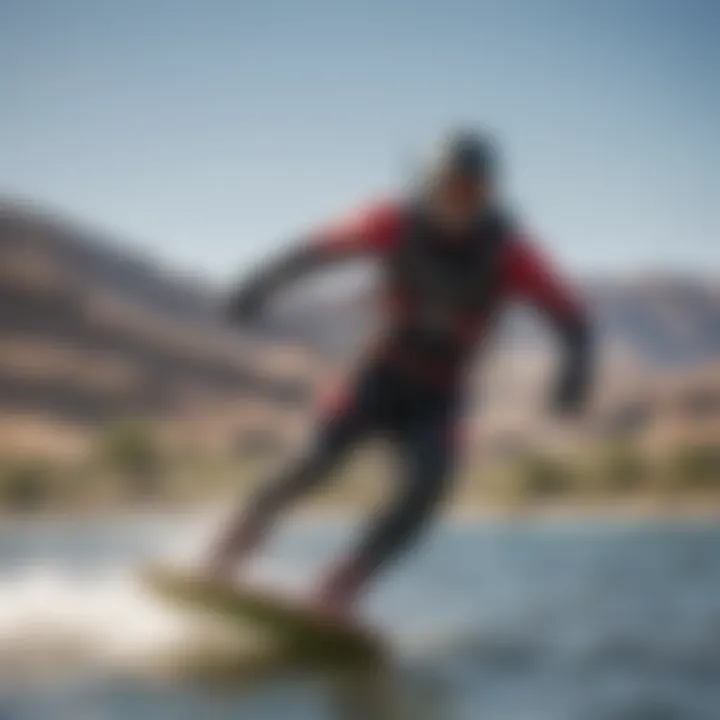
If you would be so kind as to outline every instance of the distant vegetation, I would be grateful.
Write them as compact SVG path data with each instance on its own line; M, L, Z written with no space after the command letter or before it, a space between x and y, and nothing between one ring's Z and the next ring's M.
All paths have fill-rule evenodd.
M549 498L561 496L573 491L578 486L577 467L563 459L547 454L527 454L516 461L514 469L521 495L534 498Z
M264 469L279 458L208 457L167 453L149 426L128 419L111 425L98 433L93 455L80 463L53 463L36 458L18 457L0 460L0 507L9 512L84 509L91 511L148 505L163 507L201 503L247 490L264 475ZM460 485L460 502L464 507L550 506L558 502L590 502L609 499L621 503L626 498L716 497L720 503L720 445L698 442L681 445L668 452L664 461L646 459L640 449L628 443L607 445L574 457L525 452L499 466L487 467L480 458L476 464L471 458L466 468L466 481ZM368 502L377 488L386 486L375 455L354 465L317 500L325 507L351 508Z
M671 461L671 476L678 487L683 488L688 487L699 488L720 489L720 444L700 444L696 443L679 448L674 454Z
M0 501L3 507L11 511L33 511L47 507L55 501L57 485L54 469L47 463L36 459L21 458L4 461L0 466Z
M143 499L155 497L160 493L162 477L166 469L162 451L150 427L137 420L124 420L110 426L100 437L97 458L100 468L108 472L121 482L124 495L130 499Z

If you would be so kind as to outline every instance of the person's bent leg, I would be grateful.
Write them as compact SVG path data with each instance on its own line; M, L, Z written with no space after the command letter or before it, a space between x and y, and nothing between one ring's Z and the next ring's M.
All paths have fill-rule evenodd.
M341 408L336 408L325 422L311 447L303 456L262 486L246 506L237 513L213 550L211 564L213 570L221 574L227 572L233 564L242 560L256 547L269 530L273 521L285 508L321 486L336 466L362 435L369 430L374 421L380 396L374 374L370 372L363 376L357 386L351 401Z
M350 610L368 583L385 564L413 546L439 509L449 487L454 465L454 444L451 436L452 422L445 415L421 420L405 434L401 449L404 454L405 476L400 491L388 507L374 518L367 532L356 551L332 570L321 587L319 600L321 605L332 612L344 613Z
M333 418L321 430L315 442L304 455L263 485L231 521L214 552L213 563L216 570L223 571L233 564L241 560L258 545L282 510L319 487L353 443L355 436L355 418Z

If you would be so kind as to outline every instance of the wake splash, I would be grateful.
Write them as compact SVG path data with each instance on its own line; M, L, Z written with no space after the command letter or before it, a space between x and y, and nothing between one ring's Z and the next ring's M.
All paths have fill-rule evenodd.
M156 601L140 587L136 579L128 573L114 571L88 577L74 577L61 569L50 567L35 567L20 570L0 580L0 667L7 669L66 669L70 666L102 663L113 664L137 661L158 648L167 648L180 641L189 629L187 620Z
M207 664L230 658L236 663L242 658L249 660L268 644L249 628L237 627L183 610L155 596L144 587L136 568L95 570L92 574L73 574L66 568L35 566L0 575L0 676L30 676L87 670L117 669L146 672L202 662Z

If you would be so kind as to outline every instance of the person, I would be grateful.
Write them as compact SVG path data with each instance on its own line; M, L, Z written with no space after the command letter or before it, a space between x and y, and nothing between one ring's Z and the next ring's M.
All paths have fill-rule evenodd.
M578 295L557 273L502 204L495 144L477 132L459 131L448 135L420 185L406 197L376 203L340 223L333 224L300 241L258 271L231 294L226 307L230 318L241 323L255 319L269 298L305 274L324 266L365 256L377 259L381 276L379 295L383 324L361 361L344 401L321 418L315 439L302 457L270 480L235 516L211 549L211 570L224 576L253 553L281 513L298 499L321 487L352 447L372 433L387 433L397 445L403 463L396 497L374 515L359 545L327 573L314 600L319 610L352 619L357 603L381 569L417 543L449 492L457 456L456 429L462 410L464 378L477 350L483 346L501 311L511 301L529 302L541 311L556 331L564 357L551 399L554 409L564 414L581 412L588 394L591 376L591 334L588 313Z

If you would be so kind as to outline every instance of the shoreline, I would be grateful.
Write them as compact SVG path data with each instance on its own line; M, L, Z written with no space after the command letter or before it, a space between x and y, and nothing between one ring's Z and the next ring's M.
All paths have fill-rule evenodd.
M646 496L563 500L516 503L492 501L462 504L458 503L442 512L442 521L462 525L502 522L528 522L563 523L574 520L592 523L679 521L697 521L720 520L720 493L686 496ZM107 508L62 508L46 509L30 512L0 511L0 517L4 525L20 523L24 524L64 522L97 522L131 520L161 521L217 517L219 522L230 512L231 502L214 501L192 504L186 503L134 506L130 505ZM373 506L347 503L325 504L320 500L314 503L296 508L287 514L287 522L319 522L328 523L357 521L372 512Z

